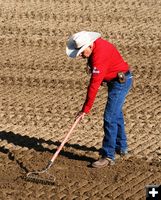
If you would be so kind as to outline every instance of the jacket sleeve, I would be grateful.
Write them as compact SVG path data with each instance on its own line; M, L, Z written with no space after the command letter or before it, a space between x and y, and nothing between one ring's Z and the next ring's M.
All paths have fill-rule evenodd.
M103 67L93 67L92 73L89 86L88 87L87 93L86 100L83 106L82 111L86 113L89 113L91 108L92 108L92 106L94 102L96 95L101 84L104 78L106 73L105 66L101 66Z

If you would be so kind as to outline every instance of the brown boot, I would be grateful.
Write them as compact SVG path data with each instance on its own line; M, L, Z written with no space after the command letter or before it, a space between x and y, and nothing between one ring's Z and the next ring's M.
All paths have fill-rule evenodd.
M99 160L92 163L92 167L97 168L101 168L107 166L114 165L115 163L113 160L107 157L101 157Z

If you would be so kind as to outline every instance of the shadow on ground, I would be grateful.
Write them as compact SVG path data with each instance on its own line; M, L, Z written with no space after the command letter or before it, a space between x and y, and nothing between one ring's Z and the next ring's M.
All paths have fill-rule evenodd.
M47 140L45 140L41 138L40 139L33 137L23 136L19 134L16 134L12 132L1 131L0 134L0 140L3 141L3 140L7 141L8 144L12 144L16 146L25 147L26 147L29 149L34 149L35 151L42 152L49 152L54 154L57 148L52 150L43 146L43 144L54 145L58 147L60 146L61 142L57 141ZM90 157L76 154L77 153L67 151L67 149L63 150L63 148L60 153L60 155L64 156L70 159L90 162L94 161L94 159ZM64 147L71 148L75 150L87 151L94 152L98 152L99 150L94 147L88 147L84 145L74 144L72 144L66 143ZM11 153L9 149L4 146L2 147L0 147L0 152L2 152L8 154L10 159L14 159L14 155Z

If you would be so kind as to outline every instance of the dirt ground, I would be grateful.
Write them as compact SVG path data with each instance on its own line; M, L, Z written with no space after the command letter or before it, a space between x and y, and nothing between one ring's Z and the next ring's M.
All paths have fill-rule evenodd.
M0 200L89 200L144 200L146 195L146 185L161 184L161 82L161 49L160 45L161 19L161 2L154 0L109 0L99 1L72 0L68 1L62 0L0 0ZM75 129L70 139L49 171L56 178L55 185L48 185L41 183L29 182L21 178L28 172L44 168L72 125L76 114L81 108L84 102L89 79L85 72L85 62L80 59L68 59L65 53L66 40L71 34L83 30L96 31L101 33L103 37L115 44L127 62L132 66L135 80L133 87L126 99L124 109L129 149L129 154L125 159L116 155L116 165L102 169L94 169L90 167L90 163L98 158L98 152L101 145L103 135L102 122L104 108L107 97L107 87L101 86L91 112Z

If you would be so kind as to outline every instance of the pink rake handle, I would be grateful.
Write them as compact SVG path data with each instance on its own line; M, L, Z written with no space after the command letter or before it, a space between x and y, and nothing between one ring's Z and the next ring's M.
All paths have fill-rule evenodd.
M69 131L66 135L64 139L61 144L56 151L51 160L50 163L53 164L53 163L62 149L67 141L72 132L80 120L81 118L81 116L77 118Z

